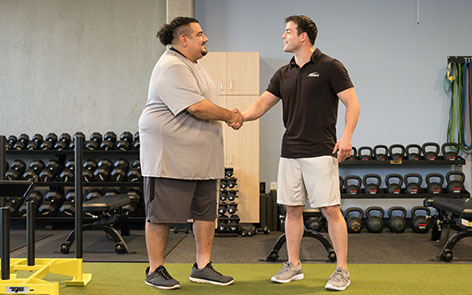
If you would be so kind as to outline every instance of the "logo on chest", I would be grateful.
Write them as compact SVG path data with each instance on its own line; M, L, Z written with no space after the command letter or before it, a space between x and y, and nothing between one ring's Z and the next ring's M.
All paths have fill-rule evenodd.
M319 73L320 72L313 72L309 74L308 74L307 78L308 77L316 78L320 76Z

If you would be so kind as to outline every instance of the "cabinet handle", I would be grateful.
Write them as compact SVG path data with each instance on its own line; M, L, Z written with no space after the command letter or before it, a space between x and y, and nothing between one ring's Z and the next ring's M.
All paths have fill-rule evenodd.
M220 80L220 90L223 90L223 80Z
M233 164L232 158L233 158L231 153L230 156L230 164Z
M230 80L230 84L229 85L231 91L233 87L232 86L232 80Z

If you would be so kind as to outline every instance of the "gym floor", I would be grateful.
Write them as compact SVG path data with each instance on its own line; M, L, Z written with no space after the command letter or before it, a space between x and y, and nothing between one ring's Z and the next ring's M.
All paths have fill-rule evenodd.
M397 235L385 229L379 234L374 234L364 231L357 234L349 234L349 264L472 264L472 238L466 238L459 241L453 250L454 256L452 262L444 262L435 260L446 235L438 242L430 240L430 234L417 234L408 229L403 233ZM213 246L212 259L214 263L275 263L264 261L281 232L272 232L268 234L258 233L251 237L215 237ZM114 252L114 244L103 231L84 231L83 256L85 262L147 262L144 234L144 230L131 230L130 236L123 236L128 245L130 253L121 255ZM75 244L71 247L71 252L67 255L60 253L60 246L70 232L69 230L45 230L37 229L36 234L35 252L37 258L74 258ZM195 246L192 233L176 233L170 232L165 259L166 263L193 263L195 259ZM306 237L302 239L301 254L301 259L304 264L311 263L331 263L327 257L327 253L318 240ZM21 229L12 229L11 234L11 258L25 258L27 254L26 243L26 232ZM285 244L279 252L279 259L276 263L280 263L288 258ZM327 237L327 232L323 230L322 234Z

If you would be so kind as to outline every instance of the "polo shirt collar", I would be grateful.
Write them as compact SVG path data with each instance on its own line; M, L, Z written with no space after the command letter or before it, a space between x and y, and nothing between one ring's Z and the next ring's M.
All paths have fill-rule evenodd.
M322 53L320 49L318 48L316 48L311 57L311 62L314 63L320 58ZM290 61L290 65L293 66L297 66L296 61L295 63L295 58L294 55Z

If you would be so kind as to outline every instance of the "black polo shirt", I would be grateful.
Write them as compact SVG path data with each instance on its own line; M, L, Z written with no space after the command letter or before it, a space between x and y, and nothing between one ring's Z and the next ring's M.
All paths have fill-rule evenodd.
M297 65L293 57L288 65L281 67L273 76L268 86L267 91L282 99L283 107L283 120L286 130L283 136L281 156L287 158L300 158L332 155L332 151L336 142L336 127L338 107L338 93L353 86L347 71L341 62L324 54L317 48L309 61L301 68Z

